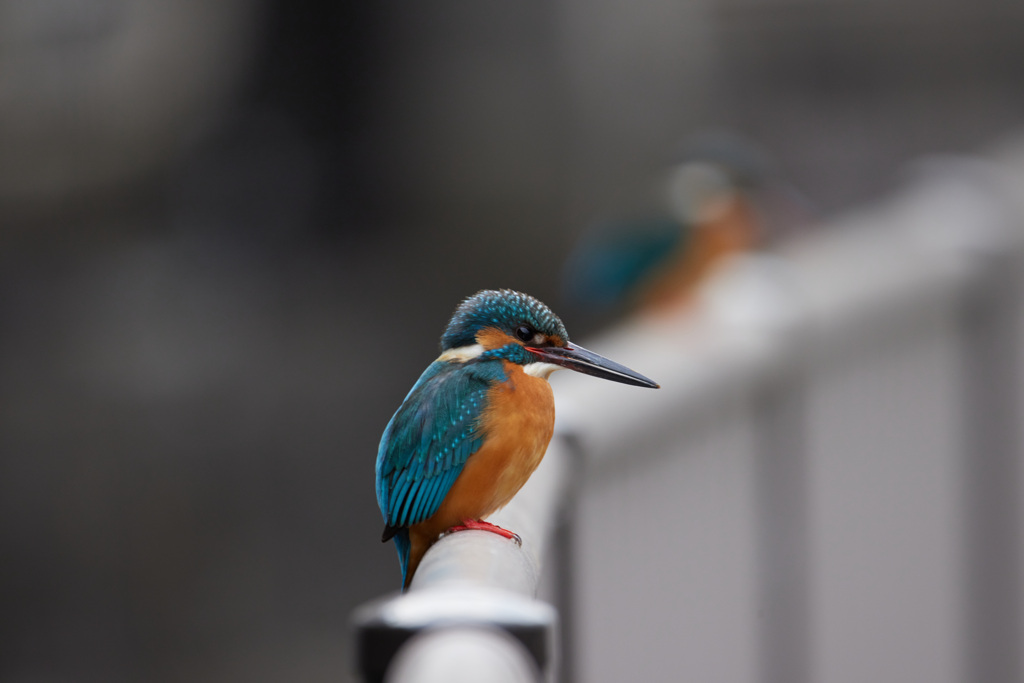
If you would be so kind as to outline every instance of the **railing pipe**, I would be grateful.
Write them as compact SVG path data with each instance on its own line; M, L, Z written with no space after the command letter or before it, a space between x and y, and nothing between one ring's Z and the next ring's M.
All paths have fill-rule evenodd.
M444 536L427 551L407 592L386 597L360 607L353 616L356 667L360 679L369 683L386 680L400 682L482 680L534 681L539 676L551 679L555 670L557 613L552 606L536 598L541 579L542 560L553 533L567 478L569 450L565 437L555 436L540 467L513 501L489 520L521 535L521 545L486 531L464 531Z

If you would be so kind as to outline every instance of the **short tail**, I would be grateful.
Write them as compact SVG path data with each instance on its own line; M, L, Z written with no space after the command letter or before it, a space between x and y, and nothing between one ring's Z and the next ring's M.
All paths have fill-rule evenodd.
M393 537L399 557L400 566L402 574L402 590L405 591L408 585L409 576L408 575L409 562L411 549L411 542L408 528L402 528L395 533Z

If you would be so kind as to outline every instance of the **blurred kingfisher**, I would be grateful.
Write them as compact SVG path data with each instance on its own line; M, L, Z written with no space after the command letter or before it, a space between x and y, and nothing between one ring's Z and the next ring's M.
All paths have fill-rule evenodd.
M657 389L655 381L570 342L564 324L547 306L531 296L507 289L482 291L461 302L441 338L441 354L422 374L388 424L381 439L376 464L376 493L385 524L382 540L395 539L405 590L426 551L443 533L468 529L485 529L517 541L517 535L481 520L507 504L539 465L554 431L554 402L548 378L555 369L566 368L626 384Z
M599 223L585 231L570 254L563 271L563 293L567 304L585 313L602 314L627 310L670 311L687 302L706 277L731 254L767 247L787 229L803 225L811 214L806 201L775 169L768 156L756 146L727 131L709 131L689 138L663 176L662 208L639 216Z

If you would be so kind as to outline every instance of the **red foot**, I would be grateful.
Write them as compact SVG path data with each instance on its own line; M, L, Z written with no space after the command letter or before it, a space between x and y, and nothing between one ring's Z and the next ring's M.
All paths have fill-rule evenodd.
M474 520L468 519L463 521L461 525L453 526L445 531L443 535L466 530L481 530L490 532L511 540L515 542L518 546L522 545L521 537L515 533L493 524L480 520Z

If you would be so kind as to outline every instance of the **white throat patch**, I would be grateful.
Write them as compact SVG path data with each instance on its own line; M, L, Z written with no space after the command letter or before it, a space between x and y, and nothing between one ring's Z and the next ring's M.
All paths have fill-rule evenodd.
M486 351L481 344L474 344L450 349L442 353L437 360L444 362L465 362L479 357ZM547 380L554 370L562 369L558 365L537 361L522 366L524 372L531 376Z
M526 374L543 379L547 380L553 371L560 369L560 366L554 364L542 362L533 362L523 366L523 370Z

